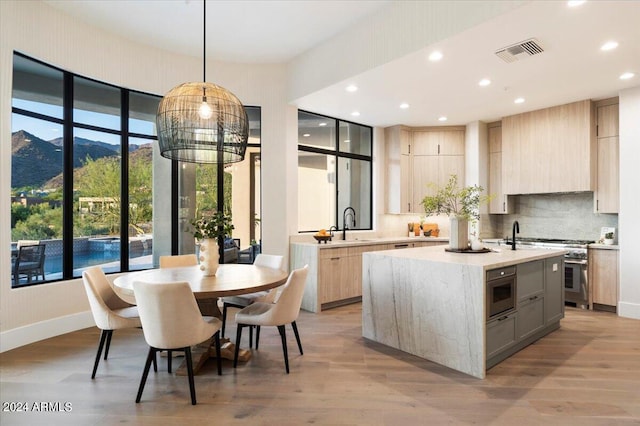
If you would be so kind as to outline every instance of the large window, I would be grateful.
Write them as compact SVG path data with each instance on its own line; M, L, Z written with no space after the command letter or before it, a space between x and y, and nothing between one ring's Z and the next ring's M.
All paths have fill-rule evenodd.
M136 92L88 79L50 66L16 53L14 57L12 107L12 180L11 184L12 282L14 287L80 276L84 268L100 264L107 273L152 267L153 222L152 199L152 144L155 139L155 114L160 97ZM45 246L43 251L22 248L33 245Z
M342 230L345 220L349 229L367 230L372 228L372 128L304 111L298 112L298 228L300 232L316 231L320 229L329 229L332 225ZM349 206L356 212L350 211Z
M219 210L231 215L234 228L225 245L224 255L220 262L229 263L251 263L260 249L261 240L260 219L261 195L260 164L261 111L259 107L245 107L249 121L249 139L244 161L228 164L202 164L180 163L179 170L180 227L178 252L182 254L197 252L198 248L192 234L190 224L195 216L210 215Z

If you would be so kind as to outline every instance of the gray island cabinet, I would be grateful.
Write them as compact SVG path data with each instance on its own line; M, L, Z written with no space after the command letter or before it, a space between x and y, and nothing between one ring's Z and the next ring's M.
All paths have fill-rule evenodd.
M558 328L564 315L564 250L544 249L508 250L484 253L450 253L440 246L397 251L363 253L362 262L362 327L363 337L435 362L478 378L484 378L487 369L540 338ZM487 283L499 275L513 276L513 306L490 317L491 298L487 291Z

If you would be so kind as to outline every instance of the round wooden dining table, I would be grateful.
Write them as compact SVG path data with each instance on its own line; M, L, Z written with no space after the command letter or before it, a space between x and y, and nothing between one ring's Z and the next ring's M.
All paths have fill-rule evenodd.
M126 301L135 303L135 296L133 290L133 282L140 281L153 283L188 282L196 299L207 299L244 294L267 290L277 287L285 283L288 276L287 272L270 268L252 265L238 264L221 264L218 268L216 274L212 276L205 276L198 266L164 268L132 272L117 277L114 281L115 290Z
M140 281L162 284L172 282L188 282L198 303L202 314L221 318L221 314L217 304L217 298L250 293L272 289L285 283L288 277L287 272L270 268L252 265L240 264L220 264L214 276L204 276L198 265L194 266L165 268L131 272L118 277L114 281L114 290L122 299L135 305L135 297L133 289L133 282ZM215 352L210 347L210 342L192 348L193 366L194 374L198 371L209 356L215 356ZM222 339L223 358L233 359L234 347L227 339ZM240 359L247 361L251 355L249 351L240 349ZM186 367L182 364L175 373L181 375L186 374Z

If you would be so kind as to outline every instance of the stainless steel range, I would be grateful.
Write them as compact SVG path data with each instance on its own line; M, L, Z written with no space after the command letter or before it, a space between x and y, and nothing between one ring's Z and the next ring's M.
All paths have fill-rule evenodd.
M565 301L584 309L588 309L588 280L587 276L588 266L588 245L595 241L583 240L547 239L543 238L516 238L516 245L531 246L539 248L548 248L565 249L567 252L564 257L565 262ZM506 239L503 243L511 244L511 239Z

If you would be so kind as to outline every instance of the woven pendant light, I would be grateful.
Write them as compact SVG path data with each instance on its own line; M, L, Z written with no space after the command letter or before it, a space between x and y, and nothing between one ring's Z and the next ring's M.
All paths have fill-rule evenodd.
M170 90L162 99L159 105L156 120L159 145L162 156L174 160L197 163L232 163L244 160L248 137L248 120L246 112L240 100L228 90L212 83L198 82L194 83L185 83ZM203 81L206 81L206 0L204 0L204 52Z

